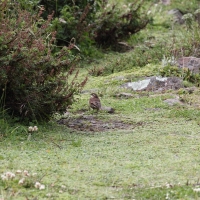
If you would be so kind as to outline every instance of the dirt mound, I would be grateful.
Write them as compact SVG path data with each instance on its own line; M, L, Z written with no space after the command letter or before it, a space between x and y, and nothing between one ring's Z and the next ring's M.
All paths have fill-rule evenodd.
M143 124L143 122L131 123L126 123L122 121L118 120L112 120L106 121L99 119L98 120L98 116L90 115L84 115L76 118L72 118L62 119L58 120L58 123L61 124L65 125L70 128L80 131L85 131L100 132L112 130L117 130L121 129L122 130L133 129L138 126L142 126Z

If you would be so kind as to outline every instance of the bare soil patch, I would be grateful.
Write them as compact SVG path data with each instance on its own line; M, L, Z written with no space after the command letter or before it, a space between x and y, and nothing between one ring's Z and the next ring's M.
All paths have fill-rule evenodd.
M73 129L80 131L100 132L102 132L112 130L120 130L118 129L124 130L128 130L136 128L134 127L142 126L143 124L143 122L131 123L124 122L120 120L112 120L106 121L98 118L98 116L90 115L85 115L74 118L60 119L57 123L65 125L70 128Z

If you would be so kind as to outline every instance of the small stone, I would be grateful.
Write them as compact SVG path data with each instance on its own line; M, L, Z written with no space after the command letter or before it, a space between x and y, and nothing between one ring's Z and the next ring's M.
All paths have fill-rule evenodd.
M170 0L162 0L162 4L166 5L170 5L171 1L170 3Z
M111 114L113 114L115 111L115 109L111 107L101 107L101 110L105 111Z
M182 20L183 14L179 9L173 9L169 11L168 12L169 15L173 15L174 21L174 22L179 24L183 24L185 21L183 18Z
M130 98L134 96L130 93L127 93L123 92L125 93L120 93L115 96L119 97Z
M167 99L165 100L164 101L164 102L171 106L176 105L174 104L178 104L183 105L183 104L180 100L176 99Z

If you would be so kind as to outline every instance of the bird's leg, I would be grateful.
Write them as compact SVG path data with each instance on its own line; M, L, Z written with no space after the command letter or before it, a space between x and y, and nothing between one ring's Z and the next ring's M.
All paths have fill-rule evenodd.
M96 109L96 115L98 115L99 109Z

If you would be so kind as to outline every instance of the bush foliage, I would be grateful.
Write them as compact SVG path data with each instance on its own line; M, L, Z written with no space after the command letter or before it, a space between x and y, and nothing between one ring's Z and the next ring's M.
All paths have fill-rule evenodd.
M90 40L88 35L91 28L90 24L94 22L95 16L96 11L99 9L100 3L100 2L104 2L106 0L92 0L74 1L70 0L58 1L52 0L46 1L44 0L40 1L40 5L44 5L45 9L45 11L43 15L44 19L50 13L55 12L55 18L52 23L53 27L52 28L57 31L57 39L58 45L64 45L68 44L71 40L73 38L75 38L76 42L80 45L80 44L85 45L82 43L90 41L88 47L93 42Z
M148 23L150 22L150 18L148 18L145 11L143 12L141 11L143 6L143 1L136 1L125 6L124 4L122 8L121 8L115 5L113 5L107 4L106 6L101 8L100 12L97 14L95 23L93 31L93 36L96 43L100 46L107 47L111 46L116 47L117 43L126 39L130 37L130 35L134 34L145 28Z
M99 47L104 48L113 47L113 51L118 42L128 38L132 34L134 34L145 28L148 23L150 22L150 18L146 15L147 9L144 9L145 5L143 0L137 1L127 5L121 8L120 6L107 4L107 0L101 0L93 1L95 0L73 1L69 0L61 1L55 1L51 0L49 1L41 1L40 3L44 5L48 12L53 11L53 9L56 13L56 17L53 21L53 28L58 32L57 37L59 45L64 45L70 42L71 39L74 38L83 53L88 52L86 48L91 48L95 44Z
M56 48L56 31L49 32L49 27L53 18L53 14L48 15L47 20L41 18L44 8L40 6L40 10L36 13L34 15L27 11L22 9L18 4L7 1L0 2L0 94L4 101L4 106L11 113L18 116L22 119L26 119L30 120L37 119L48 119L53 112L65 110L67 106L73 102L73 96L79 92L83 87L88 79L86 77L80 84L77 80L78 72L75 72L75 66L74 62L77 58L72 55L70 50L75 46L71 43L68 47L64 47L58 52Z

